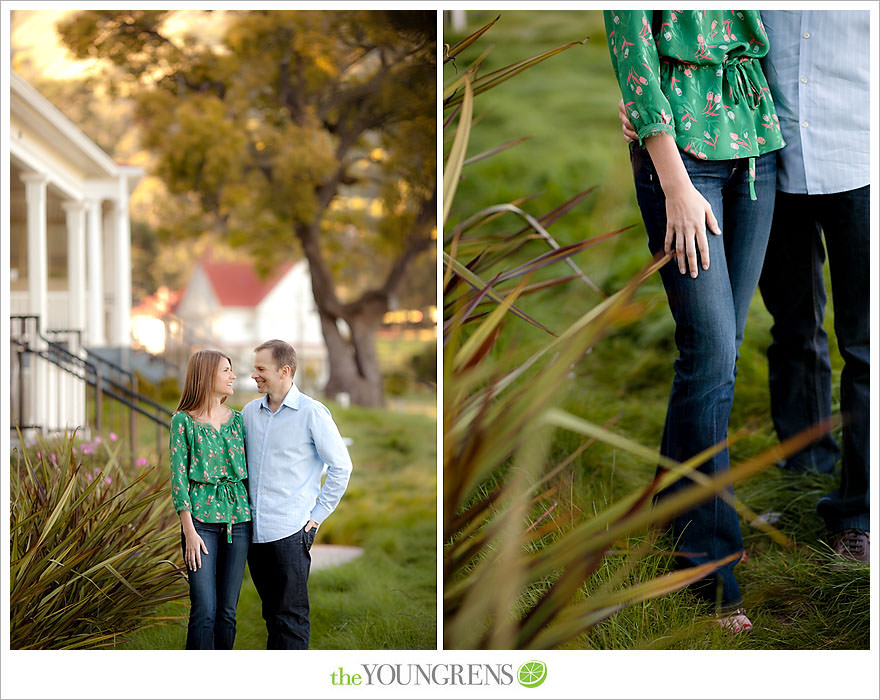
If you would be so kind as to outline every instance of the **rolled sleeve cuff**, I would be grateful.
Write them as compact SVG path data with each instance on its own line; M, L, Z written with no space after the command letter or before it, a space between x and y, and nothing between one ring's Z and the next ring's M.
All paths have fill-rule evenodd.
M670 134L674 139L676 135L676 130L672 124L661 122L655 122L642 125L638 128L637 133L640 145L644 145L644 141L646 138L660 134L666 133Z
M348 464L336 466L328 466L327 476L323 487L320 493L316 504L309 517L320 525L335 509L342 497L347 487L352 470L352 466Z

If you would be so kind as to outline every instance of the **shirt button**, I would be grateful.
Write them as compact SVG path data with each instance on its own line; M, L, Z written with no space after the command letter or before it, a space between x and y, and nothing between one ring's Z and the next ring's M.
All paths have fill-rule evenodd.
M811 37L811 34L808 32L806 32L803 34L803 38L807 39Z
M801 126L805 128L809 126L809 125L808 121L802 121L801 124Z
M804 77L801 77L801 82L805 84L808 83L808 79L805 75Z

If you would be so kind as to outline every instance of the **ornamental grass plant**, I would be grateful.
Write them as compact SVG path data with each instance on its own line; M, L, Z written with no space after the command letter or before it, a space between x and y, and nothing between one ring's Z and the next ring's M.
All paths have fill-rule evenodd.
M120 454L126 455L115 435L79 443L74 433L26 447L22 439L11 451L10 488L11 519L10 534L10 646L14 649L90 649L112 646L133 631L155 622L155 611L158 605L186 596L185 577L172 559L179 548L179 534L169 503L167 480L143 459L132 465L120 462Z
M829 429L826 424L733 465L730 472L708 479L695 469L727 443L719 444L680 465L625 434L593 407L566 408L573 378L590 368L591 355L607 337L640 322L647 312L635 293L669 258L643 259L639 273L607 292L592 282L573 259L616 237L623 229L560 246L547 229L590 196L592 190L582 191L544 214L529 213L527 203L535 197L527 192L514 201L484 202L478 210L458 210L454 196L470 165L523 143L519 138L467 157L468 142L482 115L475 115L475 98L516 75L585 42L572 41L481 75L488 48L466 67L459 64L463 50L478 49L498 17L445 51L448 79L445 89L444 249L443 406L444 436L444 648L561 648L573 642L595 626L627 608L663 596L683 594L682 588L708 575L727 560L671 572L671 544L661 532L672 517L717 494L731 501L745 519L758 522L754 512L726 492L731 483L757 474ZM582 459L592 459L597 446L607 447L644 466L664 466L664 473L586 512L571 493ZM524 299L573 286L570 296L584 311L565 327L526 312ZM677 477L690 478L694 484L654 506L653 496ZM516 343L526 325L543 332L544 341L522 353ZM765 535L785 544L786 538L770 525L759 524ZM560 435L571 436L572 449L559 451ZM600 471L614 473L614 461Z

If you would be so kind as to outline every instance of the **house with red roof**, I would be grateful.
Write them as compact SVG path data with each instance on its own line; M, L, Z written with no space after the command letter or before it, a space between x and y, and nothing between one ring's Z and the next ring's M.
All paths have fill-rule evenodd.
M258 276L251 262L237 261L233 262L219 261L207 256L196 264L189 281L166 319L166 354L178 357L175 361L183 369L190 353L201 348L216 348L228 354L233 359L233 369L237 376L237 387L243 391L255 391L255 384L250 378L253 362L253 349L265 340L277 338L287 341L296 349L298 364L296 383L300 388L313 391L323 386L328 376L327 353L313 296L308 266L305 260L281 265L265 278Z

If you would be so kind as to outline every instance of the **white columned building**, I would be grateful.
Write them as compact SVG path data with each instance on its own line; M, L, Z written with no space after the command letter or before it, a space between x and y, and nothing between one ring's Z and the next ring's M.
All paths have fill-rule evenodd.
M38 353L53 357L48 341L58 342L82 358L86 349L130 349L131 275L129 197L143 175L143 169L116 163L35 89L13 71L10 83L10 319L12 424L53 432L86 425L84 383ZM25 344L31 352L21 354Z

